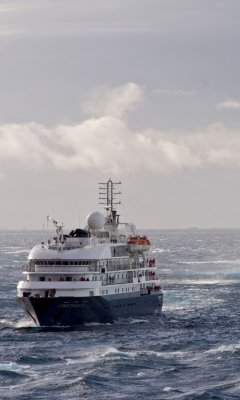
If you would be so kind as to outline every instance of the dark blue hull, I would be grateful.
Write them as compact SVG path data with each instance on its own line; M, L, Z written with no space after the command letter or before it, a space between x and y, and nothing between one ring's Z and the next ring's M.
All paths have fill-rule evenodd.
M162 308L163 296L161 292L157 291L153 291L148 295L140 295L140 293L130 293L104 296L82 297L34 298L36 297L17 297L17 300L20 305L31 317L37 325L44 326L74 326L81 325L85 323L111 323L120 318L139 316L144 316L156 312L160 312Z

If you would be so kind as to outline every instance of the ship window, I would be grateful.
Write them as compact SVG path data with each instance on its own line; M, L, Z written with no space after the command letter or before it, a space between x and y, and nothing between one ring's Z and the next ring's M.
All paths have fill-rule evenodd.
M118 292L119 294L119 290L118 288Z
M89 291L89 296L94 296L94 291Z
M132 292L134 290L133 286L132 288Z
M56 265L62 265L61 261L56 261Z
M70 261L70 265L73 265L73 261Z
M78 265L82 265L82 261L79 261Z
M101 274L100 278L101 282L103 280L103 276Z
M106 294L108 294L108 290L106 290Z
M78 265L78 262L76 261L74 261L74 265Z
M105 294L105 290L102 290L102 294L104 295Z
M39 277L39 281L45 281L45 277Z
M126 291L127 293L127 289L126 287Z
M50 265L54 265L54 261L49 261L48 264Z
M117 293L117 289L115 289L115 293Z
M124 274L122 274L122 278L124 278Z
M63 261L63 265L69 265L69 262L67 261Z
M122 288L122 292L124 292L124 288Z
M92 280L94 281L94 276L92 276Z
M95 281L97 281L97 276L95 276Z
M72 281L72 277L66 277L66 281Z

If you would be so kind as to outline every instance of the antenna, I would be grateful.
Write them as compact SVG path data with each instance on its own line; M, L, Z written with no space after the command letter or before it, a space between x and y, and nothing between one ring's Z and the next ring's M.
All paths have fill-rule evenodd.
M122 203L120 201L116 201L116 196L122 193L116 191L116 186L121 184L121 182L114 183L109 177L109 179L107 183L99 183L100 187L99 188L99 204L102 204L105 209L107 210L108 216L108 222L111 223L118 223L119 221L119 215L117 215L116 211L114 206Z
M63 242L63 232L62 227L63 229L63 222L62 225L58 225L57 221L55 221L52 217L48 215L47 217L47 221L51 221L56 229L57 241L58 247L58 251L61 251L62 247L61 249L61 245Z

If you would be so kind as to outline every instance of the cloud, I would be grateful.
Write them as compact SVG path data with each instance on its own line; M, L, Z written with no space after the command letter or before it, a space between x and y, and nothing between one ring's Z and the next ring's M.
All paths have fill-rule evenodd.
M137 85L130 83L117 88L95 91L92 98L85 105L85 110L95 114L95 117L88 118L81 123L74 125L66 125L62 124L49 128L34 122L19 124L6 124L0 125L0 168L5 174L31 170L45 170L51 168L68 171L79 170L95 170L118 175L146 170L161 174L175 173L187 168L201 168L211 165L240 167L240 131L227 129L223 124L214 124L203 129L189 132L179 131L166 131L148 129L141 131L134 131L130 129L124 117L128 111L138 104L143 97L142 89Z
M216 106L219 109L229 108L232 109L240 109L240 102L232 100L228 100L226 101L221 103Z
M121 86L117 87L113 89L107 86L100 87L93 90L88 101L85 101L82 105L84 112L89 115L96 117L101 117L106 115L121 118L143 100L143 92L141 88L137 85L133 83L128 83Z

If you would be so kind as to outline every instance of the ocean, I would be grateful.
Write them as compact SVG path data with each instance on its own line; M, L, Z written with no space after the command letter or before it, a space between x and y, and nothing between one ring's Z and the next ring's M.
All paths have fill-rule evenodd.
M15 299L17 282L22 278L21 267L26 261L29 250L36 244L45 239L41 231L0 231L0 399L34 400L39 399L63 400L87 399L91 400L112 399L240 399L240 309L239 305L240 275L240 230L212 230L190 229L188 230L146 230L141 232L149 236L161 279L164 296L163 313L142 318L133 318L118 321L113 325L105 325L95 324L72 328L37 328L19 307Z

